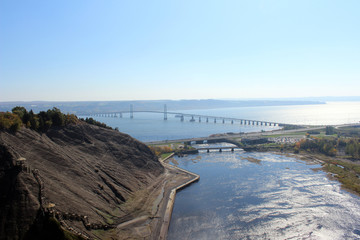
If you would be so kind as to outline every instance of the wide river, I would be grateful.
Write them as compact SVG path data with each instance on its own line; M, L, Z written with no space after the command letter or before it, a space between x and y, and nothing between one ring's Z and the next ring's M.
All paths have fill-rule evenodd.
M360 239L360 198L341 189L340 185L337 181L329 180L325 173L316 169L322 167L317 163L304 162L293 156L287 156L270 153L249 153L240 150L233 152L205 152L181 158L175 157L171 163L200 175L200 181L177 193L168 238L169 240L200 239L354 239Z
M125 132L142 141L166 140L208 136L212 134L234 132L234 133L245 132L251 132L265 130L272 130L278 127L274 127L241 125L238 123L231 124L228 120L224 125L220 120L215 123L211 120L207 123L203 120L199 123L197 118L195 122L190 122L188 117L182 122L173 115L169 115L167 121L163 120L163 115L154 113L134 113L134 117L132 120L128 114L124 114L123 118L103 117L95 117L96 120L103 122L113 127L118 127L121 132ZM276 122L294 124L301 124L324 125L333 124L356 123L360 122L360 102L330 102L326 104L306 105L280 106L248 107L196 110L176 110L176 112L189 113L216 116ZM169 108L168 111L173 111Z

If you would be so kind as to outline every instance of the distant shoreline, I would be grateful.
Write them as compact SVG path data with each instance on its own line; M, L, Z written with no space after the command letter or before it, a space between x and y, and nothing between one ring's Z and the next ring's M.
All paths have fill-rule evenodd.
M41 111L45 111L50 108L57 107L63 112L72 113L78 115L87 114L106 113L120 111L129 111L131 104L135 110L141 111L146 110L163 110L166 104L169 111L187 110L210 109L232 108L241 107L249 107L272 106L312 105L313 104L327 104L323 101L317 100L223 100L209 99L207 100L150 100L144 101L140 100L134 101L71 101L67 102L55 101L34 101L26 102L20 101L4 102L0 102L0 112L11 111L12 108L20 105L24 107L29 111L32 110L36 113Z

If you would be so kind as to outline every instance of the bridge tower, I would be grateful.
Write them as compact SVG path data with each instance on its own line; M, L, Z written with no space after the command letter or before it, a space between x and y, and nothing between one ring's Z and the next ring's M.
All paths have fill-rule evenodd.
M130 118L133 119L133 104L131 104L130 107Z
M164 120L167 120L167 106L168 105L164 104Z

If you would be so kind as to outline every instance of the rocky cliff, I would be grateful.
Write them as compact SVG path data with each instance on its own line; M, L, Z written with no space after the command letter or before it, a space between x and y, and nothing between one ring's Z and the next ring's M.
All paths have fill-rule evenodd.
M37 235L46 238L41 233L47 225L41 220L51 217L72 231L85 233L84 238L91 237L91 230L111 228L119 218L131 218L132 212L142 207L130 203L135 202L140 205L142 201L133 201L137 197L142 197L137 193L147 188L164 172L163 167L147 146L125 134L83 123L59 128L53 128L43 134L24 128L15 133L0 130L0 239L30 239Z

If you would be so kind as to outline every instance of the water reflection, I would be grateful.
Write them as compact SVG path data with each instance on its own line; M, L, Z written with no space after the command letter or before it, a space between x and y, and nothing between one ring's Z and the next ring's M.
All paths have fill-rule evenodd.
M236 152L210 153L201 153L197 156L191 156L175 159L181 167L200 174L201 178L199 182L181 191L177 195L171 222L168 239L314 239L355 239L360 237L360 198L342 190L337 182L327 179L326 174L320 171L316 172L311 169L321 167L317 164L307 164L295 158L268 153L247 153L243 151ZM195 157L198 161L192 161Z

